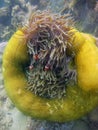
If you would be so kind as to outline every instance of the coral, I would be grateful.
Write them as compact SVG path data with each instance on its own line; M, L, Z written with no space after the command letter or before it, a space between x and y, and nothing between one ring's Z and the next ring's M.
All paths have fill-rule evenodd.
M26 19L32 10L32 8L33 8L35 7L29 4L31 3L24 1L18 1L20 0L15 1L11 0L7 0L6 2L5 0L2 8L0 8L0 34L1 38L0 41L5 41L9 39L12 34L13 34L17 27L20 27L23 23L24 25L23 20L25 23Z
M77 20L77 27L81 29L83 31L84 31L88 32L97 36L98 32L97 34L98 30L97 26L98 20L97 22L98 16L98 14L95 10L95 9L97 6L97 1L95 0L76 0L72 1L72 4L70 8L71 8L74 18Z

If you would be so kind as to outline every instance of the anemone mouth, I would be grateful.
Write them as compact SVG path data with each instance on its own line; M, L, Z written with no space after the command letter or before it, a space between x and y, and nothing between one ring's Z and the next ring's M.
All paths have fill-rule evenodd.
M28 86L26 88L27 90L32 92L38 95L39 96L46 98L61 98L66 95L66 89L69 84L75 84L76 82L76 73L75 66L69 64L73 63L75 54L73 53L75 52L71 52L71 54L67 54L68 45L69 46L71 46L70 42L70 38L68 34L71 28L70 27L70 23L72 28L72 22L68 16L59 16L55 14L51 14L49 11L43 12L41 12L37 11L36 13L32 14L32 15L29 21L28 25L24 31L28 39L27 45L30 58L30 62L27 71L26 69L26 74L28 82ZM67 17L68 17L68 18L64 18Z

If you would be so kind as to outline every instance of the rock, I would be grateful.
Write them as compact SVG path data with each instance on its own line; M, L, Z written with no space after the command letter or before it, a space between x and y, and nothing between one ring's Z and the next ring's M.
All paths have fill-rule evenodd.
M89 120L94 122L98 122L98 106L96 109L92 111L89 115Z
M89 125L87 124L88 123L82 120L77 120L79 121L76 121L72 129L73 130L90 130Z

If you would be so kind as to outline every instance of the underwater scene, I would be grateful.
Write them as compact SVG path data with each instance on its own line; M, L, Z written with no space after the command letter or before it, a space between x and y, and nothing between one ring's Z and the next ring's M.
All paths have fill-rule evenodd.
M98 130L98 0L0 0L0 130Z

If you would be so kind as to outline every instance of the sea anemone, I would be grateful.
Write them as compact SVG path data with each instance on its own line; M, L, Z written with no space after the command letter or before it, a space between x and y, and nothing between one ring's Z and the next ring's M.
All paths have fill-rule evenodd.
M42 11L35 11L31 16L29 20L27 25L24 26L15 33L11 38L4 52L3 59L3 71L4 81L5 87L9 96L13 102L22 112L35 118L61 122L68 121L79 118L85 114L93 109L98 103L98 97L97 93L98 87L98 67L96 66L98 63L98 49L96 45L96 39L92 36L88 34L82 33L75 29L72 18L68 15L53 14L49 11L46 10Z
M46 97L49 98L56 98L54 97L60 98L63 96L65 96L67 84L72 81L74 84L76 77L75 69L73 67L72 69L69 67L70 61L71 63L74 57L74 52L70 53L72 54L68 56L67 51L67 46L71 46L69 39L70 39L71 33L69 37L68 33L70 29L69 25L73 23L71 19L70 21L68 15L63 16L50 13L49 11L40 12L38 11L31 15L28 26L27 26L25 30L23 27L23 31L27 37L28 40L27 45L30 58L30 63L26 72L27 72L27 74L28 84L27 89L40 96ZM69 19L65 20L65 17L67 18Z

